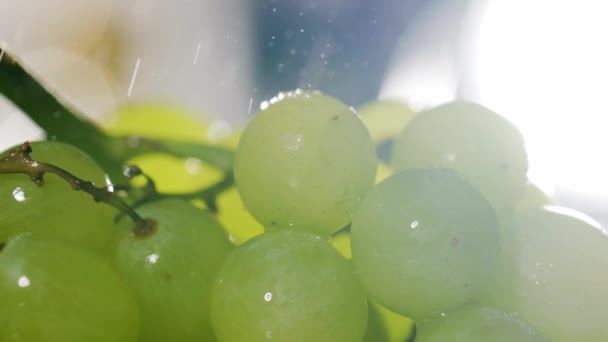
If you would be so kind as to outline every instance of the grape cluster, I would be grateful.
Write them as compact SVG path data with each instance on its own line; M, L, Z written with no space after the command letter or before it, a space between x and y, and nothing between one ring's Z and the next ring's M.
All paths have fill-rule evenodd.
M140 188L171 192L197 191L220 179L222 172L198 160L180 160L168 155L151 155L127 162L139 164L145 180L134 178L131 185L114 189L112 194L130 204L145 224L75 189L57 174L45 173L42 181L32 182L31 174L8 174L1 169L12 149L0 155L0 341L185 342L255 342L259 341L330 342L393 342L414 341L409 329L415 324L415 341L608 341L608 237L606 231L590 219L570 209L552 206L549 199L526 180L527 162L523 138L511 123L484 107L467 102L453 102L415 114L399 103L375 102L362 107L358 113L330 96L297 90L280 94L253 118L243 132L210 142L210 135L200 141L234 148L234 186L219 193L213 202L192 200L187 196L157 196L151 201L131 196ZM111 189L111 182L94 160L76 147L53 141L31 143L33 163L50 163L99 187ZM211 130L208 126L160 113L172 110L132 107L120 114L108 132L125 134L124 123L136 119L138 129L153 135L173 135ZM149 130L138 121L145 115L153 115L159 126ZM183 123L173 134L169 123L177 121Z

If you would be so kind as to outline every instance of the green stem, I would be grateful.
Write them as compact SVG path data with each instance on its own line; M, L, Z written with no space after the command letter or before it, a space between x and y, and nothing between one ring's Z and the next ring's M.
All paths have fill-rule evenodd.
M98 127L87 121L83 120L58 99L28 72L12 57L6 52L1 50L4 56L0 62L0 92L10 101L18 107L46 132L47 138L64 142L79 147L93 157L106 171L115 182L121 183L125 179L122 175L122 167L123 161L112 153L121 146L104 134Z
M234 181L232 173L227 173L223 179L209 187L195 192L187 193L161 193L153 191L148 192L144 197L134 203L132 206L136 208L143 204L163 199L168 199L173 198L187 200L199 199L203 201L210 212L216 213L218 209L216 200L219 194L228 189L232 186Z
M110 137L92 123L84 120L73 110L63 103L42 84L33 77L18 61L7 52L0 48L0 54L4 57L0 58L0 93L17 106L39 126L46 132L48 138L64 142L78 147L93 157L108 173L113 181L118 184L125 184L126 180L122 172L123 166L126 161L135 156L152 152L162 152L185 158L196 157L228 172L231 170L233 162L233 152L222 148L200 144L196 144L171 140L159 140L132 136L128 137Z
M131 218L136 226L148 226L150 223L138 215L137 212L119 198L117 197L105 187L95 187L92 182L83 180L63 169L51 164L33 161L30 155L32 150L30 144L26 142L13 150L6 156L0 159L0 174L25 174L30 176L31 180L41 187L44 183L44 174L47 173L55 174L63 179L75 190L80 190L92 196L96 202L103 202L116 208Z

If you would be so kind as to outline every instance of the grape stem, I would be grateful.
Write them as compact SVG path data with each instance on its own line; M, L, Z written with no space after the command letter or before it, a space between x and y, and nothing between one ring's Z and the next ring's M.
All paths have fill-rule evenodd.
M151 230L155 224L154 220L145 219L140 216L136 211L118 197L106 187L96 187L92 182L83 180L79 178L67 171L51 164L34 161L30 156L32 149L29 142L26 142L9 152L7 156L0 159L0 174L24 174L29 175L32 181L39 186L43 186L44 182L43 177L45 173L49 173L57 175L70 184L73 190L81 190L91 195L96 202L103 202L116 208L131 218L136 226L134 230L141 231Z
M19 108L32 120L45 131L47 138L64 142L78 147L94 158L109 175L111 179L119 184L123 184L126 180L122 172L125 161L136 156L152 152L161 152L184 158L197 158L228 172L232 169L234 153L228 149L202 144L160 139L153 139L135 136L111 137L90 121L84 120L82 115L61 100L39 81L34 76L17 58L0 47L0 76L0 93Z
M210 212L217 213L218 209L216 201L218 195L232 186L234 181L232 172L226 172L222 180L207 188L198 191L187 193L164 193L158 192L154 180L146 174L136 165L129 165L125 170L126 177L130 179L139 176L146 178L146 184L141 188L120 187L119 190L123 190L128 192L132 196L136 198L131 207L136 208L146 203L164 199L169 199L174 198L186 200L191 200L198 199L203 201ZM133 196L138 194L139 192L139 196Z

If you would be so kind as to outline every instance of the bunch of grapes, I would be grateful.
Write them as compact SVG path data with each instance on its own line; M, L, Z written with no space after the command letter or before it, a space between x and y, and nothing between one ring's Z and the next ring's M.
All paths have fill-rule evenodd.
M362 107L359 113L333 98L316 92L298 90L279 94L240 133L200 136L202 130L212 133L212 127L170 114L173 108L143 105L126 107L105 130L110 135L136 134L163 137L175 135L193 142L234 149L233 166L223 170L196 158L183 159L162 151L128 159L128 184L115 184L93 158L75 146L48 140L25 145L0 153L0 341L183 342L236 342L279 341L284 342L525 341L608 341L608 236L600 226L580 213L555 206L527 181L527 160L523 138L511 123L486 108L467 102L453 102L415 114L399 103L375 102ZM157 123L152 129L140 124L142 117Z

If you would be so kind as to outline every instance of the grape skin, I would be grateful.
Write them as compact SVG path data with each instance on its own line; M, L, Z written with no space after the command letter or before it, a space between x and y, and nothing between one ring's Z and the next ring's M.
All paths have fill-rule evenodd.
M446 169L420 169L398 172L368 192L353 220L351 231L353 259L360 279L372 298L384 306L398 313L418 320L437 314L465 302L474 296L484 287L494 268L499 248L499 230L495 213L483 196L453 171Z
M477 304L471 304L442 314L419 325L416 337L416 342L443 342L447 341L456 342L548 342L549 340L527 323L512 315L490 308L481 306Z
M453 169L459 173L481 192L494 207L497 212L509 211L523 193L527 183L528 162L522 135L514 125L497 114L482 106L466 102L453 102L430 109L415 116L396 140L392 158L392 165L396 171L425 167L441 167Z
M258 113L244 131L236 154L234 169L236 183L246 207L267 229L292 227L327 236L348 224L353 213L365 192L373 185L377 165L374 147L366 128L353 111L335 99L317 93L295 92L284 96L284 98Z
M5 241L12 236L25 232L34 232L47 238L70 243L79 247L88 248L105 252L111 243L111 228L117 211L105 203L96 203L91 196L83 191L76 191L63 179L53 174L44 174L44 185L40 187L33 182L27 174L0 174L0 183L0 241ZM86 181L92 181L97 187L106 185L106 175L93 159L75 147L63 143L51 141L41 141L31 143L32 151L31 156L33 160L52 164L65 170Z
M141 340L148 342L164 342L215 341L209 318L209 300L212 282L220 266L232 248L223 229L207 211L193 207L190 203L179 200L162 200L144 205L138 208L138 213L144 217L157 220L158 226L153 233L145 237L134 235L131 230L133 223L128 219L124 219L117 228L118 233L114 258L114 264L136 295L142 316Z
M97 254L93 254L62 243L47 241L29 233L12 238L0 253L0 323L0 341L36 341L55 342L76 341L99 342L138 342L139 314L133 295L119 275Z
M216 279L212 293L211 317L218 340L225 342L254 342L271 340L301 342L346 342L361 341L366 330L367 314L367 302L350 263L340 256L330 245L318 236L294 230L287 229L270 232L256 237L236 248L223 265Z
M502 251L495 278L483 297L483 302L508 312L517 313L554 341L602 341L608 337L608 315L606 315L608 306L608 274L608 237L605 230L584 215L574 211L558 207L546 207L518 213L501 224L501 233L503 238Z

